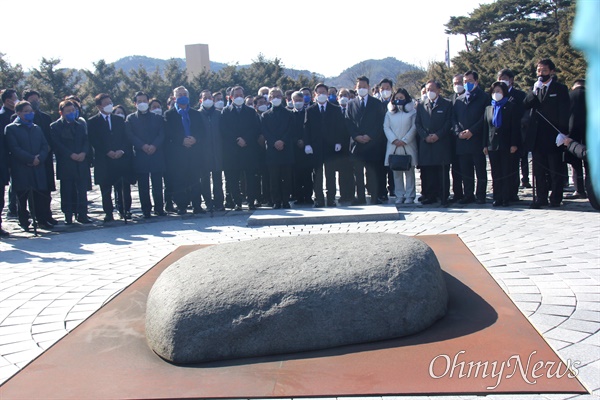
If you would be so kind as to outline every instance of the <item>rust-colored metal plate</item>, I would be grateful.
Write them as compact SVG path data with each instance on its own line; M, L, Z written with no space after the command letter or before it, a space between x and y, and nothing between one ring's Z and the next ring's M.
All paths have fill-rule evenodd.
M175 366L159 358L147 346L144 329L146 297L153 283L166 267L184 255L203 246L182 246L172 253L78 327L0 387L0 399L104 399L145 398L149 399L219 397L239 398L365 395L535 393L588 393L579 381L565 374L565 365L456 235L418 236L433 248L446 275L450 295L449 314L426 331L407 337L368 344L348 346L321 351L210 363L194 366Z

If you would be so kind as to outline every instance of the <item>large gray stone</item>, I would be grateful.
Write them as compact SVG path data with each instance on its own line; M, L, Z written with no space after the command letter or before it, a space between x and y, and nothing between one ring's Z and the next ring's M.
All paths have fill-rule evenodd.
M160 356L175 363L189 363L296 352L393 338L415 333L424 329L446 314L447 292L444 279L436 256L426 244L414 238L388 234L328 234L293 237L271 238L212 246L191 253L167 268L155 282L147 300L146 333L149 345Z

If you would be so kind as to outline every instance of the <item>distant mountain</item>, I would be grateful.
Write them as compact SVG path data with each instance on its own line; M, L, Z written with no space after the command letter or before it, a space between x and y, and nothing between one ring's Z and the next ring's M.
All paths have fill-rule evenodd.
M363 75L369 78L372 87L384 78L388 78L395 82L398 75L405 72L419 68L413 65L408 64L393 57L389 57L381 60L366 60L352 66L343 71L339 76L326 79L325 83L330 86L334 86L338 88L343 87L355 87L356 78Z
M396 76L401 73L419 68L398 60L392 56L381 60L366 60L344 70L339 76L326 78L321 74L314 72L316 76L320 78L328 85L339 87L353 87L358 76L364 75L369 77L372 86L385 77L395 80ZM143 56L129 56L120 59L114 62L116 69L122 68L126 73L132 69L137 69L141 64L150 73L158 67L162 72L169 61L160 59ZM313 72L306 70L298 70L286 68L285 72L291 79L296 79L301 75L310 78ZM211 71L217 72L228 65L228 64L211 61ZM186 68L185 59L176 58L182 68ZM248 67L248 65L239 65L240 68Z

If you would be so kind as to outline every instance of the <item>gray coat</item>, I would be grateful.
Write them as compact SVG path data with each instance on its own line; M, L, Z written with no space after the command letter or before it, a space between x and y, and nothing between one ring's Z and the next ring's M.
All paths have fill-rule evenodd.
M30 127L23 124L18 119L6 126L5 131L6 140L10 156L10 165L13 189L16 191L25 191L31 189L44 191L48 189L45 168L45 161L48 155L49 147L41 128L34 124ZM33 161L37 154L40 162L37 166L33 166Z

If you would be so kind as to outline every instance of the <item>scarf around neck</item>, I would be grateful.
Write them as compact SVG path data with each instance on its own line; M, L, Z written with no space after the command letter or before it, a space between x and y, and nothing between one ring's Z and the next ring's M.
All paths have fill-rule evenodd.
M498 101L492 100L493 112L493 117L492 122L495 127L498 128L502 126L502 112L501 110L504 105L508 102L508 97L504 97L502 100Z

